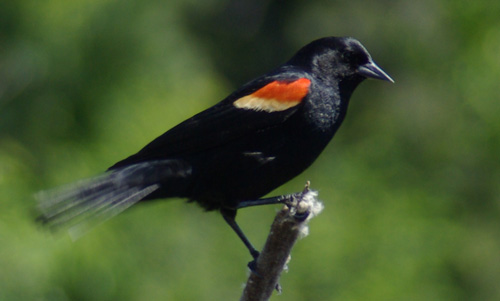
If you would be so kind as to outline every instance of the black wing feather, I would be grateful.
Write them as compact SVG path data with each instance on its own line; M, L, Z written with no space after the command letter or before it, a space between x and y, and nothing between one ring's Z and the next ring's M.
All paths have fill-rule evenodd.
M137 153L113 165L110 170L127 165L146 161L177 157L200 152L209 149L221 146L256 131L262 131L281 124L297 111L299 105L283 111L270 113L237 108L233 105L234 101L257 90L275 80L294 80L300 77L283 79L276 76L270 76L252 81L217 104L184 121L152 141Z

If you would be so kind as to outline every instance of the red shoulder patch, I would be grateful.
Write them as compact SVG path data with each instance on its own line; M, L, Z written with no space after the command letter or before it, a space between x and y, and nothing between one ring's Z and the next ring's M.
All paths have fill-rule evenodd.
M301 78L294 81L274 81L268 84L249 95L240 98L233 103L237 108L250 109L258 111L265 111L269 112L282 111L297 105L301 102L308 92L311 81L305 78Z

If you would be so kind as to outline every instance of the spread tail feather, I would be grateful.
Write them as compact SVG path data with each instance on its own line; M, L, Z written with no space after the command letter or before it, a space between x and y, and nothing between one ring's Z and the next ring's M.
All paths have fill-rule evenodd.
M36 197L41 215L38 220L53 230L67 228L72 238L76 239L84 234L93 227L120 213L131 206L149 196L161 187L162 180L180 178L185 178L192 171L179 161L165 160L139 163L128 166L110 170L101 175L56 189L39 192Z

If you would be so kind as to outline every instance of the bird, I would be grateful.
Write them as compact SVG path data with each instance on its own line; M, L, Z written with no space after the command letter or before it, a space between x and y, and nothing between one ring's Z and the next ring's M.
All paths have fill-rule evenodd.
M315 161L336 133L345 118L352 93L361 82L368 78L394 82L392 78L376 64L364 46L353 37L325 37L313 41L303 47L285 63L271 71L250 81L213 106L187 119L158 137L134 154L118 162L101 174L60 188L43 191L37 194L40 215L38 220L51 229L69 228L70 233L84 233L89 226L108 219L137 203L156 199L183 198L196 203L208 211L218 210L229 225L244 243L255 261L259 253L246 237L236 222L237 210L251 206L283 202L281 195L265 199L261 198L303 172Z

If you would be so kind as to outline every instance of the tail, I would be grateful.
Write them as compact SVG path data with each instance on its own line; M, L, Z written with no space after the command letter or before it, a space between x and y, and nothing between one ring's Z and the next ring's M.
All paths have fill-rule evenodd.
M93 227L107 220L156 192L163 191L171 180L175 185L175 191L165 196L177 196L180 188L178 184L191 175L191 169L182 162L175 160L164 160L162 161L150 161L131 165L110 170L101 175L56 189L39 192L36 197L41 215L38 219L41 223L53 230L67 228L72 238L76 239L84 234Z

